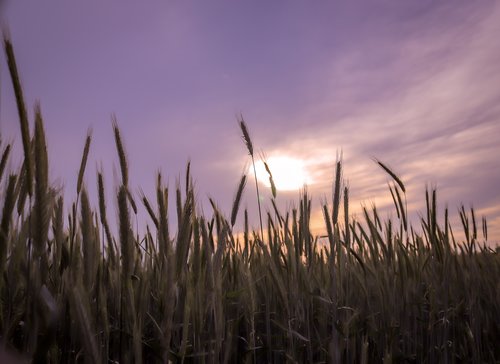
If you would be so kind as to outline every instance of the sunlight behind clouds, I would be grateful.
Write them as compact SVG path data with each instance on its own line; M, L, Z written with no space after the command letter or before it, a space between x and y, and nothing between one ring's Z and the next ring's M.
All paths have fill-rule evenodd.
M266 163L267 163L272 174L275 185L277 190L288 191L298 190L305 185L310 185L313 181L307 169L303 160L287 156L274 156L267 159ZM256 170L257 180L265 185L265 186L270 187L269 175L266 170L263 161L258 161L256 164ZM248 172L253 174L253 169Z

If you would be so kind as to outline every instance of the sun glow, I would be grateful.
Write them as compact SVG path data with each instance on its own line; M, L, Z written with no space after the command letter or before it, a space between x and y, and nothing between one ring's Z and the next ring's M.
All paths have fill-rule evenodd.
M287 191L297 190L303 187L303 186L312 182L310 177L306 169L303 161L299 159L283 156L269 157L266 161L272 174L275 185L277 190ZM262 161L258 161L256 164L256 168L257 180L266 186L270 187L269 175L266 170ZM250 173L253 174L253 170L250 166Z

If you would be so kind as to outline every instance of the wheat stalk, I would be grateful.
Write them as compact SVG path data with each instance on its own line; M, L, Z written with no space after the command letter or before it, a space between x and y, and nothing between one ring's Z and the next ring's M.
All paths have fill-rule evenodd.
M242 136L246 146L249 154L251 157L254 174L255 183L256 189L259 218L261 235L261 239L264 239L263 230L262 217L261 208L260 197L257 178L255 163L254 158L254 154L253 145L249 134L248 129L242 115L240 113L239 125L242 132Z
M91 139L91 135L92 133L90 129L87 133L87 135L83 153L79 170L77 184L77 194L79 194L81 190L83 181L83 178L87 161L90 147Z
M7 59L9 71L10 73L15 95L18 111L20 122L22 140L25 158L24 164L26 171L26 186L30 196L32 192L32 177L33 173L32 171L33 165L31 153L29 124L24 99L22 88L19 77L12 43L5 35L4 37L4 47Z
M240 181L236 194L235 199L234 197L231 215L231 226L233 227L235 223L239 208L243 192L246 182L246 178L247 178L246 174L243 174Z
M128 186L128 170L126 154L123 145L116 117L114 114L112 117L112 124L115 138L115 142L119 158L121 172L122 174L122 183L124 186Z

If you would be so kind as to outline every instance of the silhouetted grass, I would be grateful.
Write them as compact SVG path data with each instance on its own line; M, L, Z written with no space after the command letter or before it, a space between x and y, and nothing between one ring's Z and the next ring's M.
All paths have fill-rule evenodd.
M83 181L90 140L88 134L79 171L76 202L70 205L67 223L63 198L47 183L48 157L40 108L36 106L34 136L29 136L29 127L10 41L4 42L20 114L25 160L19 170L2 179L11 146L3 148L0 178L2 214L0 228L0 338L8 350L17 351L35 362L118 362L122 363L187 362L219 363L306 362L380 363L495 362L499 360L500 256L486 246L487 229L485 221L481 224L484 238L481 242L473 211L460 210L466 241L456 241L445 211L445 225L438 225L435 190L426 193L427 211L421 221L422 235L408 225L405 188L401 179L383 163L376 161L395 181L389 185L398 219L382 220L375 209L365 209L363 222L349 217L349 188L342 184L342 161L337 161L331 206L322 205L328 244L323 244L310 230L311 200L305 190L296 210L280 212L272 198L274 216L267 214L266 229L250 230L245 210L243 237L232 234L247 176L241 178L229 220L212 201L213 213L207 216L197 214L194 188L187 171L185 189L176 188L177 232L169 231L168 192L158 174L156 207L142 193L141 198L152 224L140 239L130 220L130 208L137 209L129 189L126 155L116 121L113 126L123 180L118 189L119 236L113 236L107 223L103 172L97 174L99 211L93 211ZM241 118L240 125L249 154L253 158L253 146L248 129ZM344 219L338 219L343 206Z

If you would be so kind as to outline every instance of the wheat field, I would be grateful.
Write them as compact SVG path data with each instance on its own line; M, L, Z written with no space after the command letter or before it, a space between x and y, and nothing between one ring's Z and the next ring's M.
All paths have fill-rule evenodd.
M39 105L35 105L35 121L29 122L11 41L4 38L4 48L18 108L25 162L15 171L6 170L12 146L0 143L0 275L0 340L8 362L59 363L435 363L499 363L500 256L487 244L487 222L477 220L473 210L461 209L460 216L466 239L456 240L446 209L443 224L438 224L436 190L429 190L425 196L427 208L417 233L408 220L405 184L385 163L376 161L392 180L390 187L397 219L381 220L375 207L363 209L363 220L356 220L349 215L349 190L342 182L342 161L337 161L332 200L322 206L326 237L315 236L310 232L311 198L305 190L295 209L280 212L275 203L276 192L272 180L272 171L267 168L273 189L272 212L262 213L259 205L259 227L250 228L248 212L239 210L242 193L254 186L246 186L248 175L235 182L236 192L230 217L225 216L213 200L210 215L200 215L188 164L183 185L171 190L164 186L162 174L157 176L155 201L150 201L144 194L136 195L129 189L127 159L117 122L112 123L122 181L117 188L118 235L110 225L103 172L97 173L98 209L94 211L83 179L93 135L87 134L77 181L75 200L65 202L60 191L48 183L49 162L43 120ZM254 161L253 143L244 119L238 120L249 158ZM140 208L148 213L147 231L140 235L132 221ZM167 213L171 204L177 209L173 220ZM233 229L237 221L243 221L243 233Z

